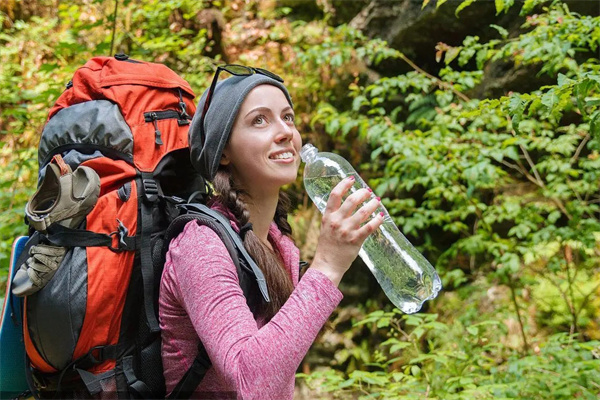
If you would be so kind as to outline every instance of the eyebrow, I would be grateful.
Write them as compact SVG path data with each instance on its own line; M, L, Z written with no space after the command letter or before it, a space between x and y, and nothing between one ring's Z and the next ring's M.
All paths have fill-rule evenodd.
M271 109L269 108L264 106L260 106L251 110L246 114L244 118L251 114L252 113L258 111L264 111L262 112L269 111L270 113ZM282 112L290 110L293 112L293 108L288 105L282 111Z

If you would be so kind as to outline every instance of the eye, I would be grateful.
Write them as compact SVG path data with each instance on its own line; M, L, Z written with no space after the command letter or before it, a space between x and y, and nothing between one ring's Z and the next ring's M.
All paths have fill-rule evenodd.
M266 121L266 120L265 116L261 114L255 117L252 122L255 125L261 125L265 123Z
M284 115L284 120L287 122L291 122L292 124L295 120L295 118L294 114L290 113Z

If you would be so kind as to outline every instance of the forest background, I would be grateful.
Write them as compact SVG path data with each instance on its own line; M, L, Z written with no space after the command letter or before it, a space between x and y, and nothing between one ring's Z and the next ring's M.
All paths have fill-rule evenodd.
M443 291L417 314L405 316L393 308L360 258L340 285L346 298L332 317L333 325L312 348L298 371L297 398L389 399L598 399L600 392L600 3L596 0L562 1L528 0L266 1L116 0L2 0L0 8L0 278L5 282L12 239L24 233L23 207L37 185L37 143L49 109L73 74L89 57L124 52L134 58L166 64L189 81L198 96L208 87L217 63L230 62L266 68L282 76L291 92L303 141L346 156L381 198L400 229L434 264L443 281ZM300 177L289 189L295 209L291 222L304 259L312 259L321 217L305 194Z

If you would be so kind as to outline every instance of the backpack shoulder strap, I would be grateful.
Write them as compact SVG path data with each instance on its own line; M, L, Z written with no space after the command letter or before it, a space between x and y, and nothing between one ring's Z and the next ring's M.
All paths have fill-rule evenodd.
M266 281L262 272L250 255L247 252L238 233L232 228L228 219L220 213L207 207L206 205L197 203L198 204L182 204L177 206L183 209L186 213L174 219L167 230L165 236L165 246L182 231L184 226L191 220L196 220L199 224L207 226L215 232L223 242L228 250L238 272L243 269L250 268L250 273L254 275L260 292L265 302L270 302Z
M221 239L228 251L236 267L243 292L246 299L250 299L253 294L252 280L244 278L248 275L254 275L264 301L270 301L264 276L252 258L245 249L238 233L234 231L229 222L223 215L203 204L180 204L179 206L185 213L172 221L165 234L165 253L171 240L181 233L185 225L194 219L199 224L211 228ZM168 399L190 399L211 365L211 361L201 341L198 347L198 353L194 361L168 397Z

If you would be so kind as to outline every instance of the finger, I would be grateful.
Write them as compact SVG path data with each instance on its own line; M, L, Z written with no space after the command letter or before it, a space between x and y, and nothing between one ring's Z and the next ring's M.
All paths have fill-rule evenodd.
M384 222L384 216L383 212L380 212L367 223L360 228L357 232L358 237L363 241L371 234L377 230Z
M361 204L363 204L372 194L372 190L364 188L353 193L346 198L340 208L340 213L344 216L351 216Z
M347 193L354 184L355 180L354 176L349 176L344 179L336 185L330 194L325 211L330 213L337 211L340 207L342 203L343 196Z
M377 197L372 199L357 210L353 216L351 220L354 225L360 225L374 215L375 211L381 206L381 201L379 197Z

